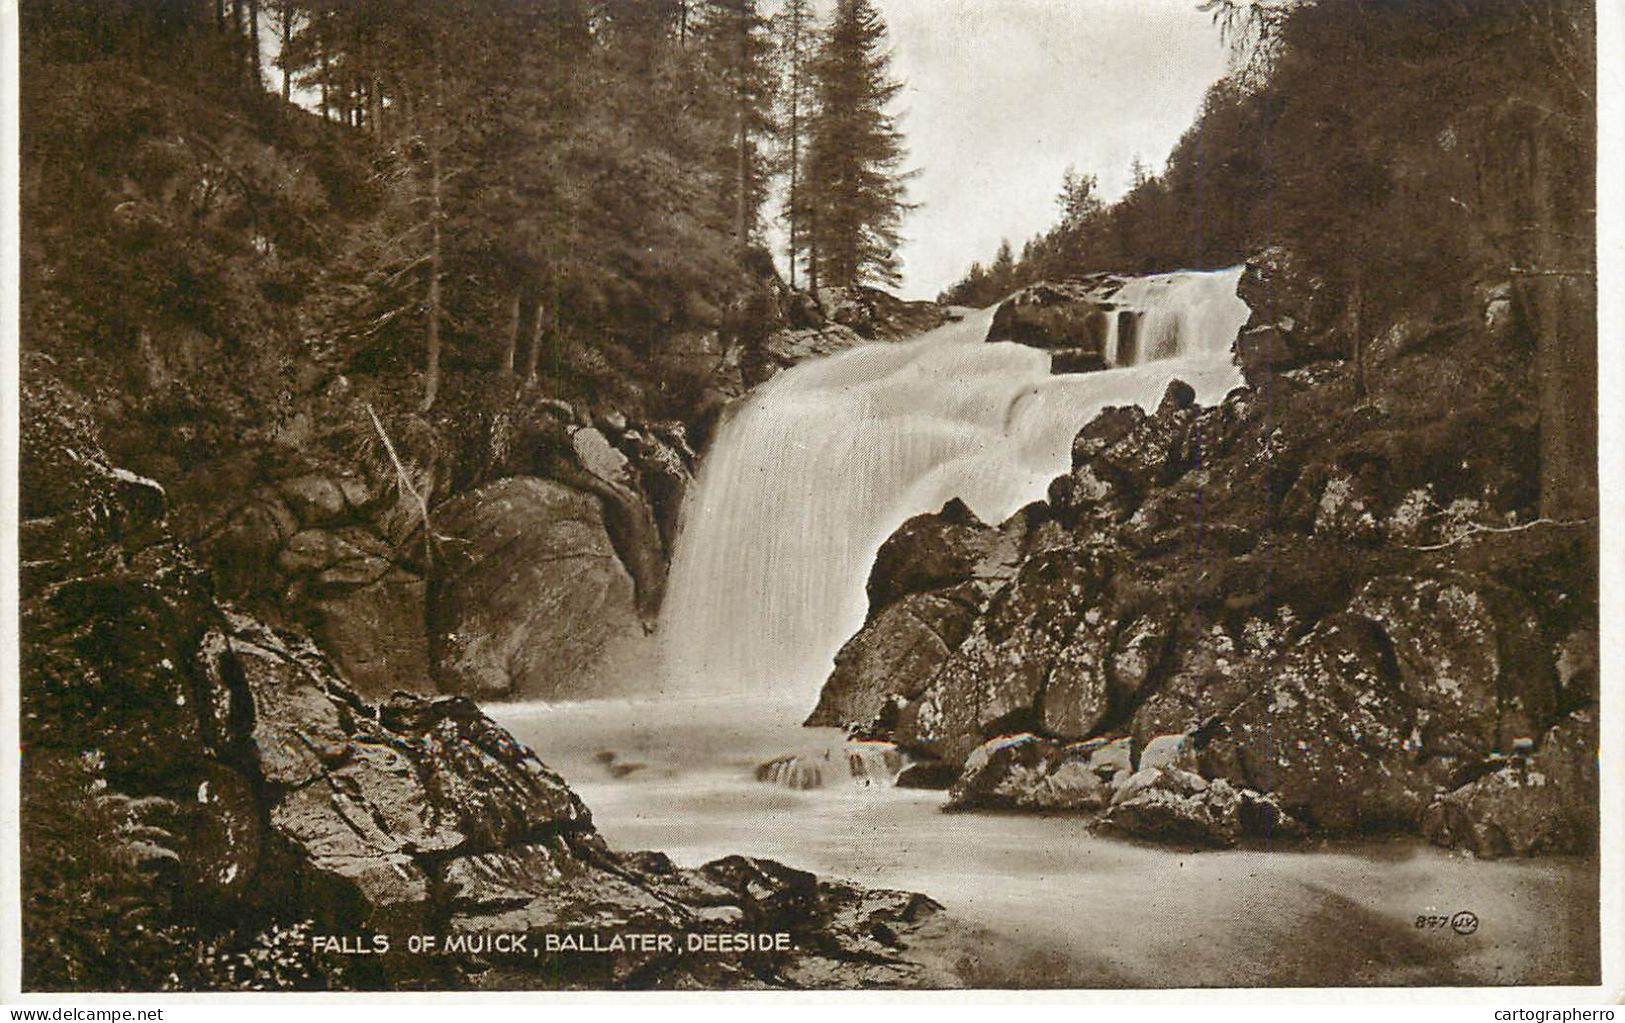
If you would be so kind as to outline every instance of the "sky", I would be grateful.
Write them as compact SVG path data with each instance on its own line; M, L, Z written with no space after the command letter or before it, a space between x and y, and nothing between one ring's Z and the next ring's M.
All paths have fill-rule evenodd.
M891 30L894 73L907 84L895 105L918 177L910 185L911 200L922 205L904 221L904 297L929 299L960 277L973 260L989 262L1002 238L1009 237L1018 254L1024 241L1055 223L1060 182L1069 163L1098 177L1103 198L1113 201L1128 188L1130 161L1137 155L1159 173L1172 147L1194 120L1207 88L1225 72L1226 54L1209 16L1197 10L1198 0L874 0Z

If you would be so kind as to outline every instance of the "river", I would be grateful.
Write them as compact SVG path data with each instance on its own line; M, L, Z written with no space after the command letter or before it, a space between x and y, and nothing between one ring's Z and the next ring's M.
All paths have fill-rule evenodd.
M1313 845L1304 849L1201 851L1149 845L1091 833L1085 817L942 812L945 793L866 785L834 776L824 788L800 790L755 781L756 765L786 752L842 759L838 731L797 726L807 707L780 701L707 698L495 705L488 710L562 774L589 806L602 833L618 850L659 849L686 867L732 853L769 857L826 876L926 893L945 905L951 919L985 934L961 973L976 986L1097 987L1456 985L1581 983L1597 971L1597 864L1577 858L1483 861L1411 840ZM1461 936L1447 927L1417 930L1416 917L1463 911L1477 914L1478 932Z

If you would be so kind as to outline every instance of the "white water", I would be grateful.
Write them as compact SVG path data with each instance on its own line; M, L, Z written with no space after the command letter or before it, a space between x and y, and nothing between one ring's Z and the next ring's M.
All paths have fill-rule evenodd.
M1192 384L1200 402L1216 402L1241 381L1230 350L1249 309L1236 297L1240 269L1173 273L1132 280L1114 298L1139 314L1135 364L1094 373L1051 376L1049 354L1023 345L984 342L993 311L982 311L909 342L872 344L797 366L763 385L721 429L686 503L660 627L666 692L759 693L815 699L839 647L864 621L866 575L881 544L904 520L959 496L986 522L998 523L1027 503L1043 498L1050 480L1068 470L1072 437L1101 409L1114 405L1154 406L1172 379ZM1117 361L1116 316L1107 340L1108 358Z

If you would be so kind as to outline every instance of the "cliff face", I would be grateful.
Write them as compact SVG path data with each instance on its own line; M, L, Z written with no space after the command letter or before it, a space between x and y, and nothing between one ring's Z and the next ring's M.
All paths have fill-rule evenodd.
M1233 841L1241 834L1416 832L1487 854L1590 849L1596 832L1596 523L1539 520L1530 340L1517 325L1503 289L1482 292L1478 315L1439 323L1423 317L1392 322L1356 363L1325 358L1346 349L1319 308L1326 298L1275 253L1248 272L1254 318L1237 346L1250 384L1206 409L1177 381L1154 412L1109 408L1076 435L1071 472L1053 481L1048 498L995 528L956 505L906 523L884 547L869 583L870 619L839 655L814 721L857 724L957 773L955 804L1080 809L1132 833Z

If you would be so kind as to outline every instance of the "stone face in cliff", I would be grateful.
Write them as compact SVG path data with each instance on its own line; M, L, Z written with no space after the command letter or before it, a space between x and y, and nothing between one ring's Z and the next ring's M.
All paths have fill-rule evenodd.
M430 589L428 621L435 676L442 690L474 695L554 698L564 695L613 640L638 628L632 585L609 540L597 500L553 481L510 477L448 501L436 510L435 529L444 536Z

